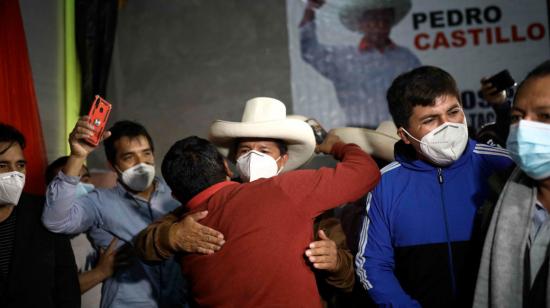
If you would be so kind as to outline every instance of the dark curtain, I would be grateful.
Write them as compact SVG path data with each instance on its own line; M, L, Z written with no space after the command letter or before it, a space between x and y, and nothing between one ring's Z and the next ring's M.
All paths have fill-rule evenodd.
M81 73L81 94L80 115L87 115L92 101L97 93L106 99L106 88L114 42L117 17L118 4L117 0L76 0L75 5L75 29L77 53L80 65Z

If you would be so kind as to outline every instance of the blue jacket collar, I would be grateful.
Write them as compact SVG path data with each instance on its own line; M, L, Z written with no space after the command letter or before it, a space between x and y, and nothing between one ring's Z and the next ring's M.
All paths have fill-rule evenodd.
M405 144L402 140L395 144L395 152L396 160L404 167L415 170L422 171L431 171L439 169L437 168L448 169L454 169L459 167L468 161L474 149L475 149L476 141L469 139L466 147L463 153L459 159L450 165L445 167L440 167L429 162L419 159L416 152L412 146Z

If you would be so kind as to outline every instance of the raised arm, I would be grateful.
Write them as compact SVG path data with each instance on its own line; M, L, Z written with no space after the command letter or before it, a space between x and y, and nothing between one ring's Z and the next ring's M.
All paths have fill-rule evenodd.
M319 145L317 151L323 153L330 153L337 159L342 160L333 168L321 168L317 170L300 170L281 175L275 179L285 193L300 205L296 210L312 218L327 210L358 199L373 189L380 179L380 171L372 158L355 144L344 144L334 133L329 133L323 144Z
M42 220L44 224L50 231L58 233L79 233L85 231L94 224L98 223L99 215L94 205L97 200L97 194L91 193L85 196L78 198L76 193L77 185L80 180L79 173L87 157L96 147L87 143L84 139L93 135L93 127L88 122L88 117L85 116L79 119L69 137L69 141L71 152L67 162L63 169L48 187L46 197L46 205L43 213ZM102 139L106 138L111 134L107 130L104 134Z
M304 11L303 17L300 23L300 44L302 59L313 67L317 71L324 76L328 78L333 75L338 65L334 61L339 58L334 55L336 48L331 46L326 46L320 43L317 37L315 19L315 9L319 8L324 4L324 0L309 0Z

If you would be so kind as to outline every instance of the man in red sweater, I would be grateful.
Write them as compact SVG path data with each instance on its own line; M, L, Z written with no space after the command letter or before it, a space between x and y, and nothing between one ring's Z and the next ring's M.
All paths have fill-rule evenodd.
M186 211L193 213L206 210L209 215L200 222L221 231L225 235L226 243L220 251L209 255L187 254L181 256L182 271L190 280L193 295L198 305L208 307L321 307L313 273L303 255L304 250L313 238L313 219L323 211L357 199L365 194L375 186L380 176L377 166L371 158L356 145L341 143L336 135L329 135L323 144L316 149L343 161L334 168L292 171L279 176L242 184L230 181L231 173L223 157L211 143L195 136L178 141L165 156L162 166L162 172L175 197L185 205L142 231L136 241L136 248L145 260L162 260L180 251L172 243L177 234L172 233Z

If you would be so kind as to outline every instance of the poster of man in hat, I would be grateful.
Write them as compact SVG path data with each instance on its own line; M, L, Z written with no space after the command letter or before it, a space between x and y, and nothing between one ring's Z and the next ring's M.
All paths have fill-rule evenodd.
M327 10L332 10L333 15L337 15L340 23L348 30L360 34L358 45L330 45L321 43L317 37L316 12L324 9L325 0L308 0L300 24L300 50L303 61L309 64L312 68L331 82L334 88L338 102L345 116L345 120L343 124L347 126L375 128L383 121L391 120L386 101L386 92L393 79L402 73L420 65L420 61L408 48L397 45L390 37L392 27L400 21L411 10L411 0L332 0L327 3Z

